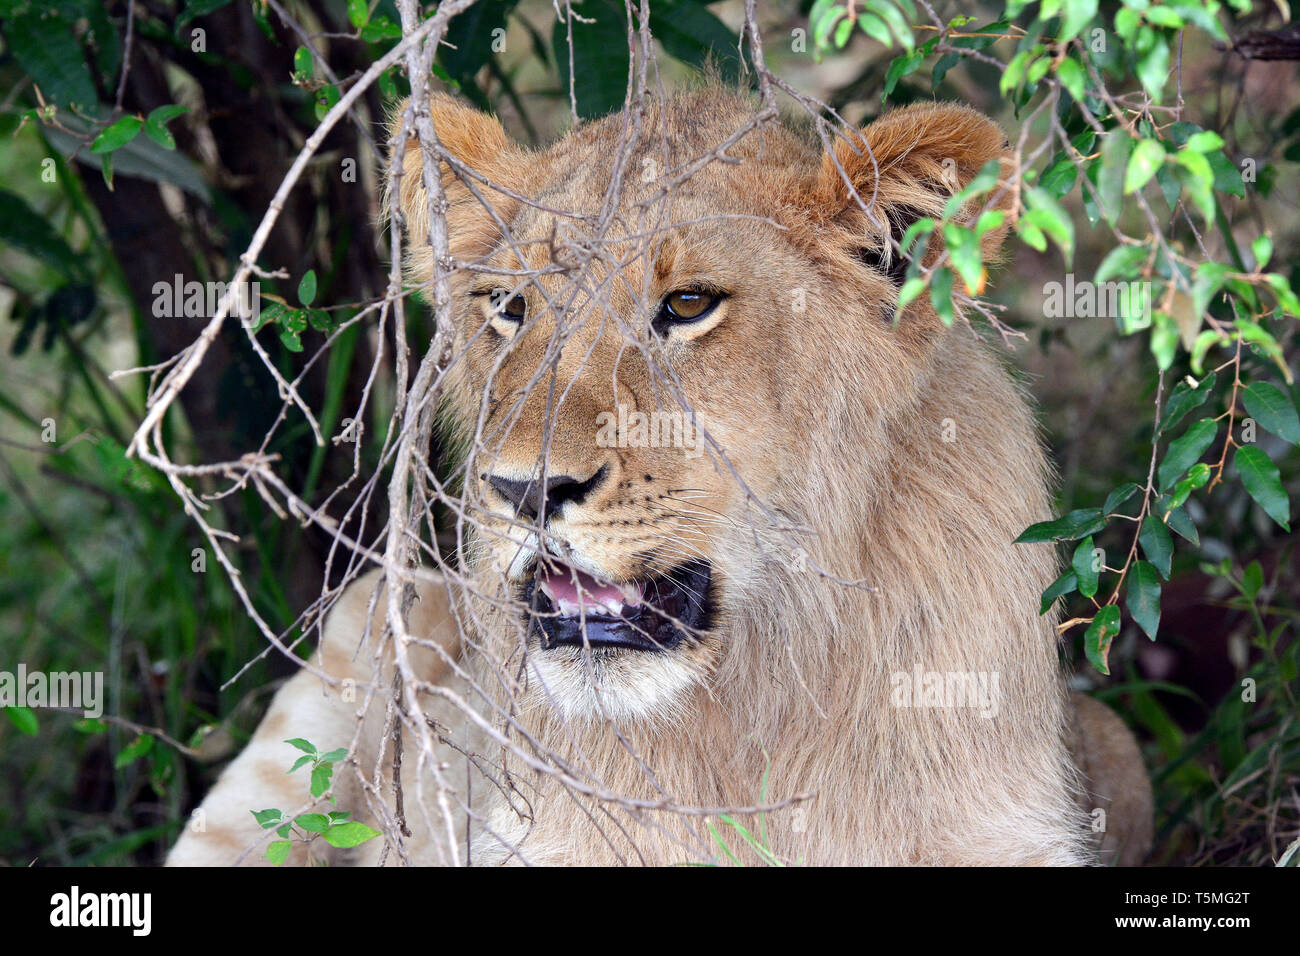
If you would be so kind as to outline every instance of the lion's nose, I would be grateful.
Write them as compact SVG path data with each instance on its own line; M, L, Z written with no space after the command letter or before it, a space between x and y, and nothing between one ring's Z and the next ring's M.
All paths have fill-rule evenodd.
M566 475L545 475L540 480L524 481L511 479L496 475L487 475L487 481L502 497L515 506L517 515L533 521L542 513L546 522L567 503L581 503L604 481L607 474L607 467L603 466L586 480Z

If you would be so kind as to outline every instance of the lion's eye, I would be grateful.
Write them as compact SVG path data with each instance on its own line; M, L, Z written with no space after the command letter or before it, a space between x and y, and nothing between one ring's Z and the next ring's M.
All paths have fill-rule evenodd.
M663 299L655 325L663 325L674 323L687 323L696 321L707 315L721 301L721 296L709 292L689 290L684 290L671 293Z
M518 295L511 296L507 290L501 289L495 289L490 294L490 305L495 316L513 322L522 322L526 314L526 303L523 297Z

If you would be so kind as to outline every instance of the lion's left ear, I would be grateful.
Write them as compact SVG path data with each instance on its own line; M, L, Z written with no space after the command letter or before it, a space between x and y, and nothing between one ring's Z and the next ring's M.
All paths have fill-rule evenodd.
M899 241L909 226L922 216L941 217L948 198L966 186L989 160L1000 159L1003 182L1014 167L1005 134L992 120L970 108L954 104L920 103L890 112L864 128L855 141L838 140L833 157L826 154L818 177L817 198L823 218L841 228L848 242L861 238L862 244L855 252L857 257L900 285L908 263L892 253L888 237ZM993 258L1007 231L1006 225L983 236L982 247L985 260ZM929 245L927 264L937 256L942 244L937 233ZM996 205L1008 209L1013 195L1007 190ZM973 199L968 213L982 207L988 195ZM850 182L861 203L849 191Z
M514 191L521 188L530 159L524 149L511 142L498 119L446 94L432 94L428 103L436 135L447 152L481 179L462 180L446 161L440 165L441 180L448 203L447 215L449 250L456 259L471 260L487 253L501 237L500 222L511 219L518 202L507 193L493 188L491 183ZM407 271L416 282L427 282L433 278L433 260L429 240L429 201L423 180L423 158L417 135L412 130L407 138L399 198L408 233ZM389 125L391 138L395 138L408 102L403 102L393 113Z

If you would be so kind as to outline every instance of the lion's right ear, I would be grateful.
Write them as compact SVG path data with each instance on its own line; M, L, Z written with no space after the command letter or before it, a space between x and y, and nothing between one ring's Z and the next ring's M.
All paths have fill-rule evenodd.
M1004 179L1009 176L1014 167L1004 132L991 119L968 107L952 104L922 102L889 112L864 128L852 141L840 139L833 155L825 154L815 196L820 211L842 243L857 244L856 256L901 286L907 263L891 253L890 240L899 241L909 226L922 216L939 218L949 197L966 186L989 160L999 159ZM981 242L986 261L995 255L1008 227L987 231ZM936 235L930 243L927 264L937 258L942 238ZM1011 207L1013 193L1003 188L997 207L1005 209ZM984 196L969 203L970 209L984 205Z
M527 166L527 152L510 140L498 119L464 104L445 94L431 94L429 103L435 134L442 145L457 162L488 182L517 192L522 183ZM470 177L463 178L445 161L441 165L442 184L449 204L447 215L450 254L460 260L474 260L488 253L502 236L497 220L508 222L513 215L518 201L483 181ZM423 160L416 132L409 130L400 185L400 206L406 222L408 271L416 282L428 282L433 276L433 259L429 239L429 203L423 180ZM390 140L397 136L409 102L404 100L389 123ZM483 203L491 205L494 216Z

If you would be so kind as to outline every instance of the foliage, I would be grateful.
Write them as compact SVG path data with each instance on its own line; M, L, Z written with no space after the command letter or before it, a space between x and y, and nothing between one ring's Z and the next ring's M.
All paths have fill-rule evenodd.
M1249 121L1198 80L1236 38L1278 16L1245 0L994 0L947 19L914 0L814 0L765 12L766 60L776 71L862 64L819 92L836 111L864 117L916 98L958 98L1003 115L1020 165L1012 182L988 166L935 219L921 218L898 243L908 262L899 308L925 295L946 323L971 322L1009 341L1032 337L1039 349L1026 362L1076 383L1076 393L1043 395L1058 460L1088 462L1065 470L1059 510L1018 540L1062 543L1062 574L1040 597L1044 615L1064 605L1062 634L1081 681L1143 731L1161 809L1161 860L1269 862L1297 835L1300 740L1295 549L1289 535L1300 439L1293 368L1297 226L1269 208L1294 185L1300 153L1300 106L1280 93ZM157 861L202 788L200 768L232 752L255 722L268 678L290 668L237 607L224 574L196 570L197 554L211 554L164 479L127 454L131 431L147 411L144 377L110 378L113 367L153 364L190 341L210 313L157 315L157 280L228 278L300 144L402 32L393 0L328 4L258 0L0 0L5 100L0 110L0 269L7 354L0 394L2 622L13 638L0 659L56 669L108 668L116 704L102 722L14 709L0 727L9 799L0 800L0 856L76 863ZM384 233L374 229L383 173L373 134L407 83L399 60L327 137L264 251L258 312L248 329L222 329L226 374L196 381L160 426L196 450L267 446L317 504L385 468L383 386L362 389L373 356L362 327L382 293ZM606 0L561 4L483 0L455 19L434 68L439 79L536 142L568 122L622 107L635 61L624 4ZM318 593L329 544L278 517L255 487L205 501L216 526L244 541L233 568L279 638L293 646L313 631L306 596ZM649 26L669 70L710 68L741 84L751 81L754 62L738 35L739 3L652 2ZM1016 271L1063 280L1062 312L1012 291L984 300L983 236L1010 226ZM263 809L282 846L361 824ZM306 423L289 424L268 367L303 390L331 441L315 442ZM1212 678L1151 677L1164 651L1180 666L1210 643L1220 651ZM304 750L314 798L339 758ZM1080 429L1074 408L1101 409L1106 428ZM1113 308L1082 312L1086 296L1114 291ZM723 819L761 859L766 841ZM1223 633L1195 630L1208 614ZM132 229L159 227L133 244Z

